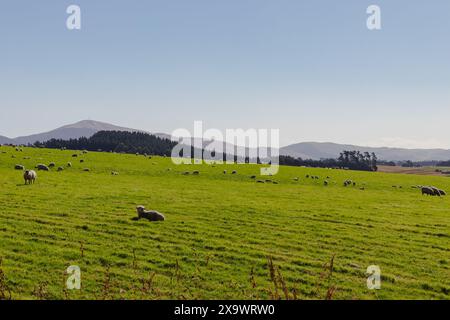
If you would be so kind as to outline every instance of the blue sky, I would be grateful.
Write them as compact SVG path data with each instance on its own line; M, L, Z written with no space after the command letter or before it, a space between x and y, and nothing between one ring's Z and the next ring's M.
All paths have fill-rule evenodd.
M314 0L174 0L147 1L85 0L53 0L31 1L2 1L0 12L0 134L12 137L48 130L84 119L92 119L145 130L170 133L177 128L192 129L194 120L203 120L205 128L280 128L281 144L305 141L326 141L376 146L429 147L450 147L450 1ZM79 32L66 30L66 8L71 4L80 5L82 12L82 28ZM366 8L372 4L380 5L382 15L382 31L369 31L366 27Z

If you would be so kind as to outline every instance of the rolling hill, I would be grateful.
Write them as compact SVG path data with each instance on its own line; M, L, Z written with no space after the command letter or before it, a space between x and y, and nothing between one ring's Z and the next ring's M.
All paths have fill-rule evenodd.
M430 161L434 160L439 161L450 160L450 150L442 149L409 149L399 148L377 147L368 147L345 144L328 143L306 142L289 145L280 149L280 154L295 157L300 157L304 159L312 159L337 158L342 150L357 150L364 152L375 153L379 159L390 161L401 161L405 160L418 161Z
M66 140L71 139L76 139L82 137L86 137L88 138L100 131L113 131L144 132L144 130L140 130L113 125L108 123L90 120L84 120L72 124L66 125L56 129L47 132L13 138L14 139L0 136L0 144L21 144L26 145L35 143L36 141L43 142L52 139L62 139ZM163 134L155 133L156 136L166 138L170 136Z
M279 154L295 157L300 157L304 159L313 159L317 160L327 158L337 158L342 150L358 150L362 152L375 153L379 159L389 161L402 161L406 160L417 161L444 161L450 159L450 150L444 149L411 149L399 148L377 147L369 147L346 144L340 144L327 142L323 143L313 142L302 142L282 147ZM84 120L73 124L67 125L61 127L47 132L13 138L9 138L4 136L0 136L0 144L32 144L38 141L43 142L52 139L74 139L82 137L90 137L100 131L115 131L144 132L149 133L143 130L118 126L108 123L90 120ZM151 133L161 138L171 139L170 135L163 133ZM210 143L206 140L203 145L205 146Z
M424 196L413 185L432 185L450 191L450 181L447 177L406 175L282 166L278 174L270 178L259 175L261 165L174 165L169 158L139 155L98 152L79 153L76 162L72 151L25 147L22 152L2 145L0 155L0 204L0 251L3 286L13 299L136 299L151 300L174 299L352 299L450 299L449 256L450 239L449 198ZM55 162L56 167L65 166L64 170L39 171L35 185L24 185L23 172L13 169L18 161L28 169L39 163ZM78 266L81 271L82 290L66 290L64 286L68 276L65 272L68 266ZM165 214L166 222L155 222L135 219L137 204ZM368 290L366 269L372 265L380 266L382 274L382 290ZM348 178L358 185L345 187L343 183ZM322 177L318 179L306 178L307 174ZM323 185L326 176L330 184Z

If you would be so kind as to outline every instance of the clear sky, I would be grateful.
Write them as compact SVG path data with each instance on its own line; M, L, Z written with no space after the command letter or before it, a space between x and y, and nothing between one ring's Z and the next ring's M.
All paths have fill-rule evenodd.
M304 141L326 141L376 146L427 147L450 147L450 0L342 0L127 0L45 0L35 1L13 0L0 3L0 134L11 137L40 132L85 119L97 120L134 128L170 133L177 128L192 129L194 120L202 120L206 128L280 128L281 145ZM82 30L69 32L66 27L66 8L71 4L80 5L82 12ZM382 15L382 31L369 31L366 27L366 8L372 4L380 5Z

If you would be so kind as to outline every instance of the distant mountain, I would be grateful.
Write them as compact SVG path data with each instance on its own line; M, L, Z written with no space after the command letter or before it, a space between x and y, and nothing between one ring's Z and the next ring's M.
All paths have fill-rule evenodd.
M13 140L7 137L1 136L0 137L0 144L13 144L14 142Z
M13 139L15 144L24 144L33 143L37 141L43 142L52 139L61 139L68 140L66 139L85 137L89 138L94 134L99 131L128 131L133 132L138 130L127 128L117 126L101 122L89 120L84 120L73 124L67 125L48 132L41 133L27 136L18 137Z
M375 153L380 160L395 161L402 161L406 160L417 161L443 161L450 160L450 150L440 149L409 149L381 147L381 148L331 143L303 142L280 148L280 155L287 155L304 159L313 159L318 160L326 158L337 158L342 151L347 150L358 150L362 152ZM100 131L108 131L147 132L142 130L122 127L102 122L88 120L84 120L79 122L61 127L51 131L32 135L19 137L12 139L4 136L0 136L0 144L32 144L38 141L43 142L52 139L74 139L82 137L90 138L91 136ZM171 139L170 135L162 133L150 133L161 138ZM203 143L204 147L211 142L205 141ZM223 144L228 147L228 144Z
M378 147L368 147L352 145L329 143L303 142L282 147L280 150L280 155L288 155L294 157L299 157L303 159L314 159L318 160L326 158L337 158L342 151L347 150L357 150L364 152L375 153L379 159L390 161L401 161L405 160L418 161L429 161L434 160L441 161L450 159L450 150L442 149L411 149Z
M13 139L0 136L0 144L32 144L37 141L42 142L54 139L61 139L65 140L72 139L76 139L82 137L88 138L100 131L116 131L139 132L145 132L142 130L122 127L102 122L90 120L84 120L73 124L68 125L52 130L52 131L25 136L18 137ZM169 137L168 135L156 133L154 135L165 138Z

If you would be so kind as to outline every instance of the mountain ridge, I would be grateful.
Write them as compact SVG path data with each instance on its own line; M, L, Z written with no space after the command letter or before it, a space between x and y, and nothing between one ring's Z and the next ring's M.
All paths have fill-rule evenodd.
M291 156L296 158L320 160L326 158L337 158L342 151L347 150L358 150L362 152L375 153L380 160L391 161L404 161L408 160L415 161L446 161L450 159L450 150L446 149L415 149L384 147L371 147L348 144L341 144L329 142L300 142L280 148L280 155ZM4 136L0 136L0 144L12 144L23 145L32 144L37 141L42 142L52 139L74 139L82 137L88 138L100 131L117 131L142 132L152 134L161 138L171 139L170 135L163 133L153 133L138 129L129 128L93 120L83 120L75 123L66 125L46 132L12 138Z

